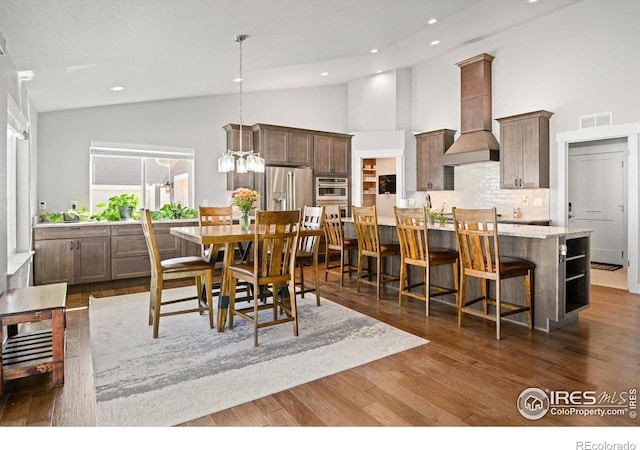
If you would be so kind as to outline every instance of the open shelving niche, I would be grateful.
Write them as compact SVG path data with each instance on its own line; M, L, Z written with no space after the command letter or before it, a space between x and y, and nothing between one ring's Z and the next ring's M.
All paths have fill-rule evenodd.
M565 289L565 304L564 313L566 314L583 309L589 305L589 300L590 296L589 289L590 280L589 273L590 256L589 249L589 239L584 237L580 238L566 239L565 244L567 248L567 252L565 260L565 275L564 279Z
M362 159L362 206L375 206L376 204L377 187L376 164L376 159Z

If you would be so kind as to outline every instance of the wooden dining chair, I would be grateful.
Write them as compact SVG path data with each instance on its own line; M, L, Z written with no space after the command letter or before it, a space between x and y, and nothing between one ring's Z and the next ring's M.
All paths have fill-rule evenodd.
M430 298L453 294L457 305L459 256L456 250L437 248L432 248L429 243L428 223L426 208L422 207L412 208L400 208L394 205L394 212L401 253L401 261L399 295L399 305L402 306L403 297L411 297L425 302L426 316L430 316ZM431 284L431 268L444 265L451 266L453 288L435 285ZM421 283L409 285L409 270L411 266L417 267L422 271ZM424 285L424 290L421 295L411 289Z
M153 325L153 338L158 338L160 317L196 312L201 314L208 310L209 316L210 328L214 328L214 320L212 298L212 285L213 269L211 265L201 257L194 256L173 258L161 260L153 227L150 210L145 209L141 215L141 222L150 258L151 270L149 316L149 325ZM186 278L194 278L196 295L177 299L163 301L163 284L165 280L185 279ZM198 307L178 310L174 309L164 312L160 310L165 306L195 300ZM207 304L203 304L202 294L204 290ZM205 289L201 289L204 284Z
M319 206L315 207L309 206L305 206L302 216L297 248L296 255L296 265L299 269L300 281L295 284L300 287L297 292L304 298L304 294L308 292L315 292L317 306L320 306L319 267L318 262L320 243L322 236L324 236L324 216L325 206ZM304 266L312 266L314 277L314 288L306 287L304 279Z
M214 279L212 285L213 292L219 294L221 287L223 273L225 244L210 244L201 246L202 258L213 266L214 274L213 272ZM199 226L224 226L233 224L232 210L232 206L199 206L198 211Z
M501 340L501 318L526 311L529 329L533 328L532 313L534 302L534 273L535 265L529 261L520 259L502 256L499 249L498 228L496 208L488 209L461 209L453 207L452 209L461 262L459 299L458 304L458 325L462 326L463 314L469 314L491 320L496 322L496 338ZM525 306L503 301L502 295L502 280L515 277L523 277L525 296ZM476 299L466 300L467 282L467 277L474 277L481 280L482 295ZM490 281L495 281L495 299L490 298ZM479 302L483 302L482 310L470 307ZM491 315L488 309L488 305L492 305L496 310Z
M381 242L378 224L376 206L364 207L358 207L354 205L352 208L352 214L357 237L358 249L358 262L357 291L360 292L360 284L363 283L376 286L377 298L380 299L381 295L381 286L391 282L398 281L400 277L386 273L384 270L384 263L386 258L400 254L400 248L399 244L393 243L385 243ZM367 263L367 272L363 274L363 260L366 256L370 262L373 258L376 260L374 272L371 262ZM375 282L370 279L375 276Z
M232 214L232 206L199 206L199 213L198 217L200 226L213 226L232 225L233 221ZM221 260L224 250L224 246L220 244L210 244L212 245L202 246L202 258L208 261L213 260L214 264L217 260Z
M297 310L295 285L296 253L301 217L301 210L275 211L265 211L257 210L254 228L253 262L240 262L232 264L228 267L229 291L229 328L233 329L234 316L238 316L254 324L254 345L258 346L258 329L287 322L293 322L293 335L298 336ZM236 285L238 281L245 281L252 284L253 300L251 306L235 309ZM273 313L272 319L259 318L259 311L270 308ZM272 302L262 301L267 299L266 288L271 288Z
M357 267L352 264L351 257L351 251L357 251L357 240L349 239L344 239L344 230L343 219L338 206L326 206L325 211L324 229L325 231L325 280L327 282L329 273L335 273L339 268L340 280L340 287L344 286L344 274L347 273L350 277L352 272L357 272ZM332 260L335 253L340 255L339 264Z

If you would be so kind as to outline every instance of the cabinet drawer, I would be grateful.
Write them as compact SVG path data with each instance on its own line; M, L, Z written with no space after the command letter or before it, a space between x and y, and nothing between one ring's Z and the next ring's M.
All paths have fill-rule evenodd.
M110 234L110 226L72 226L68 227L34 228L34 240L61 239L67 238L76 239L87 237L108 237Z
M148 256L139 256L135 257L112 258L111 263L111 278L112 280L150 276L151 273L150 268L150 260Z
M139 256L148 256L148 251L144 235L125 235L121 236L111 236L111 252L112 258ZM162 258L173 257L181 254L181 248L179 238L169 234L160 234L156 233L156 240L158 248Z
M134 223L136 224L118 225L113 225L109 228L111 228L111 236L135 235L143 236L143 232L142 227L140 223Z

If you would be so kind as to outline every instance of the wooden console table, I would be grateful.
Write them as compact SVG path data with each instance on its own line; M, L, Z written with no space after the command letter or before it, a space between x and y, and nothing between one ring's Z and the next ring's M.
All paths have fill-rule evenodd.
M65 343L66 283L54 284L7 290L5 294L0 299L0 343L4 341L2 326L8 326L8 340L0 349L0 397L3 393L3 381L10 380L47 372L53 372L53 386L64 384L64 349ZM50 319L51 323L50 329L21 333L17 333L17 325L23 323L45 321Z

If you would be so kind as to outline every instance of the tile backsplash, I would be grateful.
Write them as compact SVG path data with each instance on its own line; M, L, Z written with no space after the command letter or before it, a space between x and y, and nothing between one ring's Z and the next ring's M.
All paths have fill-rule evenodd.
M445 201L444 213L451 213L451 207L470 208L480 208L497 207L497 213L505 217L512 217L515 206L520 209L522 219L539 220L548 220L550 216L549 201L549 189L500 189L500 162L483 162L455 166L455 178L454 191L429 191L433 208L440 209ZM418 191L408 196L409 199L415 199L416 204L424 204L427 192Z

